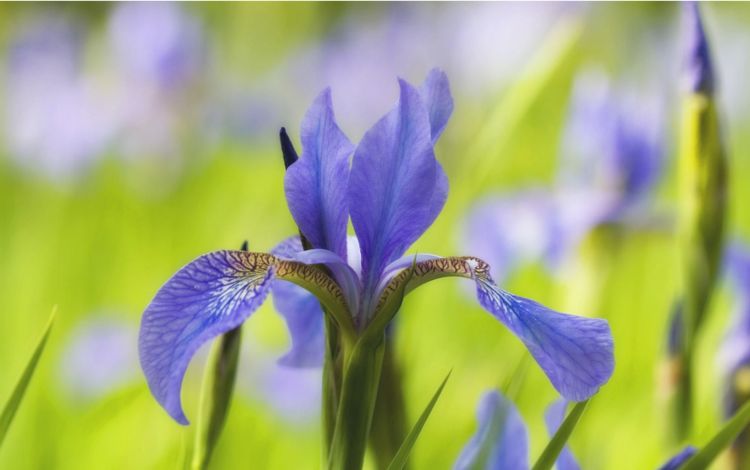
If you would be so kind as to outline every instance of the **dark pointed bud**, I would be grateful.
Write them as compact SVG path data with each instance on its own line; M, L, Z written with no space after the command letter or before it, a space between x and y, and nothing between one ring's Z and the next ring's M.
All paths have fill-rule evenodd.
M285 167L287 169L294 163L298 160L298 155L284 127L280 128L280 141Z
M247 240L246 240L242 243L241 247L241 251L249 251L249 245Z
M704 28L699 6L697 2L686 3L684 9L686 38L685 45L685 53L684 78L687 90L694 93L713 94L715 87L715 80L710 51Z

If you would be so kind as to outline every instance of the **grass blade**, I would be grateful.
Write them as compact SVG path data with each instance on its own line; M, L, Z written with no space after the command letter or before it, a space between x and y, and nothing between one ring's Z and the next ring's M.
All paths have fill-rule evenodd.
M0 414L0 446L1 446L16 413L22 401L45 346L55 318L56 312L56 306L52 312L44 331L34 350L34 351L25 368L11 395L3 408L2 414Z
M388 466L388 470L400 470L404 468L412 449L436 403L440 396L452 372L448 373L436 391L428 404L411 430L402 444L393 460Z
M707 468L718 455L733 442L738 435L750 424L750 402L746 402L743 406L732 418L728 420L721 430L703 447L680 468L682 470L695 470Z
M472 145L467 151L465 164L466 178L471 180L475 188L482 188L486 179L493 175L491 169L493 165L497 166L497 159L518 127L521 122L570 54L574 50L582 31L582 21L570 18L563 18L556 23L546 37L543 44L526 65L517 80L510 88L494 110L487 116Z
M550 441L531 470L547 470L552 468L570 436L578 423L589 401L590 400L586 400L575 405L562 424Z

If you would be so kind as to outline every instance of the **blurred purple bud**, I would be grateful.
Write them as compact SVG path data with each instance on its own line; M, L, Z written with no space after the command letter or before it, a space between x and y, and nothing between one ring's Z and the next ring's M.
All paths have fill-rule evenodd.
M711 94L715 91L715 79L711 55L705 32L698 2L689 2L683 5L685 25L684 78L686 87L689 92Z

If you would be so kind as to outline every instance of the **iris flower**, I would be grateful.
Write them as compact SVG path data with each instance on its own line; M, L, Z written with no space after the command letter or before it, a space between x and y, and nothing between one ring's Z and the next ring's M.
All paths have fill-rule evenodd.
M479 426L476 433L463 449L454 466L454 470L482 469L489 470L523 470L529 468L529 445L528 432L520 414L512 402L497 391L490 391L485 394L480 401L477 411ZM558 400L549 406L544 416L549 434L554 435L564 420L567 404L566 400ZM580 469L571 452L566 446L559 455L556 464L557 470L576 470Z
M362 334L376 328L384 330L399 308L404 296L427 281L452 276L473 279L479 304L507 327L524 343L556 388L567 400L580 401L592 396L614 371L613 342L607 321L554 312L532 300L510 294L497 286L490 276L488 264L475 256L445 257L404 254L440 214L448 194L448 180L435 156L433 146L445 127L454 106L445 73L434 69L419 89L399 79L399 98L395 107L367 131L356 148L338 127L334 115L330 88L323 91L314 101L301 124L302 153L298 160L288 141L284 153L289 167L285 177L285 193L290 212L311 249L304 250L297 236L283 241L269 253L223 250L202 255L178 271L157 293L143 314L139 339L140 361L153 396L178 423L188 424L180 400L181 385L189 362L200 345L242 323L261 305L275 284L288 281L308 291L297 299L311 308L300 308L289 326L295 349L306 347L305 338L320 338L314 331L320 319L313 300L313 295L339 331L344 344L353 344ZM346 237L349 219L356 236Z

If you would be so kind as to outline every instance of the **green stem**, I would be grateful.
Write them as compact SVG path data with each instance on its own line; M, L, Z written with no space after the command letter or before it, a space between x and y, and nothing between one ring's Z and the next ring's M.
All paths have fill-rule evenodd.
M370 446L375 458L376 468L386 468L394 459L407 435L406 405L403 391L402 372L396 359L394 341L386 341L380 384L376 401L370 440Z
M346 363L336 421L328 462L328 470L357 470L362 468L373 416L381 374L385 346L384 333L363 335L354 347Z
M343 371L343 353L339 333L333 320L326 315L325 320L326 342L323 371L323 408L322 417L323 421L324 449L323 456L326 460L329 454L334 432L337 412L341 391Z

